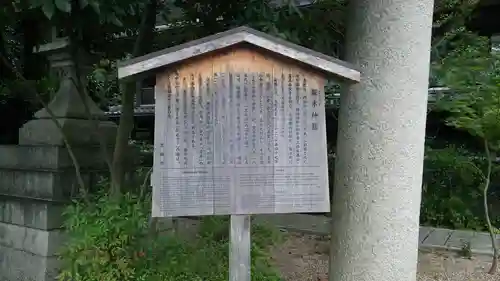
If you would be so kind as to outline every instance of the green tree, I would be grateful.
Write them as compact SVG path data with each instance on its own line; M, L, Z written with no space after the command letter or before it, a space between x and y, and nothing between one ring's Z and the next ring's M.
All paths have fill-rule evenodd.
M466 130L483 144L485 165L486 169L482 170L476 167L483 180L484 185L483 189L484 211L494 250L494 257L490 273L496 272L499 252L497 246L493 227L489 216L488 191L491 184L491 178L497 153L500 151L500 58L497 54L490 52L488 39L476 36L473 44L466 44L456 48L445 58L433 64L443 83L452 89L453 93L438 101L437 106L440 110L445 110L451 114L447 121L449 125L461 129ZM474 165L471 161L470 165Z

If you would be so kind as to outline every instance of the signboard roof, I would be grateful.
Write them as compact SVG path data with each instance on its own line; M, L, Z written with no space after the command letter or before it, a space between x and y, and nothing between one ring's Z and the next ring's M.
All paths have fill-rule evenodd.
M350 82L359 82L361 73L348 63L312 50L269 35L265 33L243 26L186 43L152 53L126 61L122 62L118 64L118 78L120 79L156 71L161 68L192 58L236 45L242 43L247 43L252 45L297 62L305 64L330 76Z

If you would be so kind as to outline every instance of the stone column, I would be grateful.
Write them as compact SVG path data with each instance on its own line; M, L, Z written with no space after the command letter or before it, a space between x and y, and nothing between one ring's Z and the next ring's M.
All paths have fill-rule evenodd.
M357 66L361 72L362 81L345 89L341 96L335 177L335 184L332 202L332 229L330 263L330 281L415 281L417 265L419 218L426 118L427 97L433 5L433 0L406 1L386 0L351 0L349 4L348 27L346 50L346 60Z

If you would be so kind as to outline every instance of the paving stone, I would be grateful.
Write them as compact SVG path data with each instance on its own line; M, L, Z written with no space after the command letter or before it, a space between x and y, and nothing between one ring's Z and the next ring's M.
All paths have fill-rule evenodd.
M420 227L419 234L419 244L422 244L434 230L433 228L429 227Z
M472 250L481 253L492 253L491 241L488 233L480 233L471 231L453 230L428 227L420 227L419 236L419 246L430 248L434 247L442 249L446 247L458 248L462 248L466 242L469 242ZM321 235L330 233L330 219L323 216L317 216L302 214L281 214L277 215L258 215L254 216L257 223L266 223L274 225L280 228L317 234ZM497 235L497 242L500 247L500 235Z
M452 230L434 228L433 230L427 238L424 243L426 246L433 245L440 246L444 246L450 237L452 233Z
M471 243L471 242L475 236L475 232L473 231L454 230L451 235L446 244L446 246L451 247L458 248L462 248L466 245Z
M476 233L475 237L472 240L470 245L472 250L475 251L486 253L493 253L493 251L491 243L491 239L488 233ZM497 246L500 241L500 239L497 239Z

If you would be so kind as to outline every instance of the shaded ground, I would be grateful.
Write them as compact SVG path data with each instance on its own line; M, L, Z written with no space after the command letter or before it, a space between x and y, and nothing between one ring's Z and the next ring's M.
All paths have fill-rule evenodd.
M273 262L280 270L283 276L286 281L320 281L327 280L328 262L328 240L324 237L312 235L296 234L289 234L284 242L272 250ZM490 275L486 273L489 267L491 261L490 257L477 256L470 259L464 258L454 253L442 252L419 251L418 277L418 281L429 281L433 280L442 281L500 281L500 274Z

